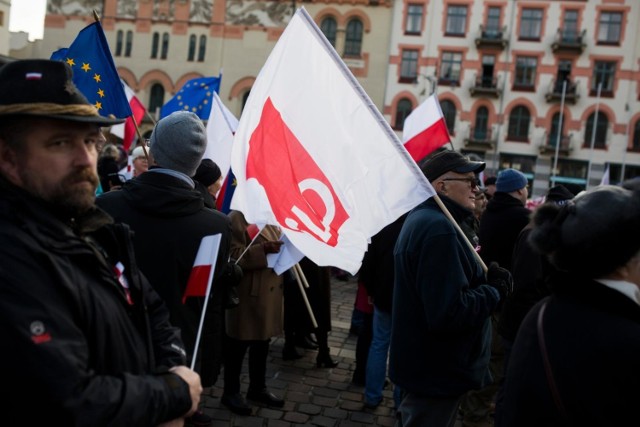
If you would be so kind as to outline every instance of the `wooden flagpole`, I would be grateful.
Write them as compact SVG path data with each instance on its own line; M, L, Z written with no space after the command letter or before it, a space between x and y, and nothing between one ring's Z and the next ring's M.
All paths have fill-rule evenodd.
M298 286L307 309L314 329L318 328L318 325L309 302L303 285L303 277L305 283L307 278L305 278L301 268L300 268L299 264L295 264L292 270L298 284ZM308 282L307 285L308 288Z

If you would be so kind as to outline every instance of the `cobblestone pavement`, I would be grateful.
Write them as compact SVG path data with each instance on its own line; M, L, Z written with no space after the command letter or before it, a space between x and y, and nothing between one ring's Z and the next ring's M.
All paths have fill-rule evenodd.
M349 333L352 312L357 286L356 279L352 278L346 282L334 280L332 284L332 331L329 336L332 357L340 363L335 369L317 368L315 364L316 351L307 350L303 358L295 361L283 361L281 357L284 341L283 337L278 337L271 342L267 370L267 385L270 390L285 399L285 408L277 409L254 405L252 416L239 416L232 413L219 402L223 387L222 374L216 385L206 392L203 398L203 411L214 419L213 426L260 426L279 427L309 425L330 427L335 426L359 426L368 425L393 426L395 421L391 385L384 392L384 400L376 410L363 409L363 388L351 384L352 373L355 366L355 351L357 336ZM248 375L245 357L245 364L241 377L243 395L248 387Z

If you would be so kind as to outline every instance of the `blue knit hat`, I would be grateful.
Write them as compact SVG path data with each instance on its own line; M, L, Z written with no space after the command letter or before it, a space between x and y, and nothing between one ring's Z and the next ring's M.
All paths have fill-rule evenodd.
M499 173L497 178L496 185L496 191L501 192L508 193L525 188L528 184L528 181L525 175L521 172L517 170L513 169L505 169Z

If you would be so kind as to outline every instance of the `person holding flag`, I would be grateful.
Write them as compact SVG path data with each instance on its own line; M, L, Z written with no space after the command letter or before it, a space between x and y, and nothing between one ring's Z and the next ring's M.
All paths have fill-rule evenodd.
M226 276L231 234L229 219L221 213L204 207L203 197L196 189L192 178L200 162L207 143L204 124L193 112L176 112L158 121L150 138L150 167L148 171L125 183L120 191L107 193L98 198L97 204L111 214L117 222L127 223L135 233L135 250L142 270L169 307L172 322L181 328L189 359L197 358L199 362L198 369L204 387L212 386L218 378L222 356L222 304L225 287L221 283ZM222 234L217 260L210 260L215 269L210 301L206 305L203 292L193 292L187 286L189 279L203 236ZM206 310L199 356L193 353L202 310ZM191 424L206 425L211 424L211 418L198 411L190 420Z

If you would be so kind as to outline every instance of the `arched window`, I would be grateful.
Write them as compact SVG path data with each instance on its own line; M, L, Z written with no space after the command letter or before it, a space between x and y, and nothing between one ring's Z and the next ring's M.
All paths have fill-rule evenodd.
M152 42L151 57L152 59L156 59L158 54L159 40L159 34L158 32L154 32L152 38Z
M164 104L164 95L165 91L163 86L158 83L154 83L151 88L150 92L149 105L149 112L155 114Z
M474 139L481 141L484 141L488 139L488 119L489 115L487 107L481 106L477 110L473 134Z
M562 138L562 129L560 129L560 112L556 112L552 117L551 124L551 128L549 132L549 137L547 145L555 147L558 141L558 137ZM562 140L561 143L562 144Z
M597 118L597 122L595 127L595 131L594 148L606 148L606 142L608 126L608 120L607 116L600 112ZM588 118L586 123L585 136L585 146L591 147L595 117L596 113L594 111Z
M635 123L633 136L632 147L632 151L640 151L640 120L637 120Z
M411 101L407 98L403 98L398 101L396 109L396 114L395 118L394 129L401 130L403 129L405 118L411 113L413 106Z
M250 89L243 94L242 98L241 111L243 111L251 91Z
M337 27L336 19L332 17L325 17L322 21L320 26L321 30L325 36L331 44L331 45L335 47Z
M361 52L362 44L363 24L360 20L356 18L349 21L346 27L345 45L344 56L360 56Z
M205 35L201 35L200 38L199 48L198 53L198 60L199 62L203 62L205 58L206 48L207 38Z
M168 54L169 44L169 34L165 32L166 33L163 33L162 41L161 58L162 59L166 59Z
M188 61L194 61L195 56L196 44L196 35L192 34L189 38L188 55Z
M441 107L449 133L452 135L454 134L456 113L456 108L453 102L448 100L445 100L440 103Z
M123 39L124 35L122 30L118 30L117 32L116 41L116 45L115 56L120 56L122 55L123 43Z
M517 106L512 110L509 118L509 122L507 138L516 141L528 141L530 120L530 111L524 106Z
M129 30L126 34L126 41L124 57L130 57L131 55L133 39L133 31Z

